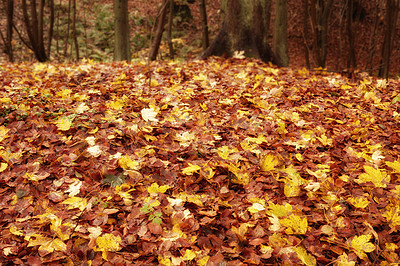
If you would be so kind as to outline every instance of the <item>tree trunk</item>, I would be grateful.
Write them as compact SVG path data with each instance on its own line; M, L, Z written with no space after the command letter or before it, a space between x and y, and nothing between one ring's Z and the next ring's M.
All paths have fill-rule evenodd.
M76 60L79 60L79 48L77 36L76 25L76 14L77 10L76 5L76 0L73 0L72 5L73 12L72 23L72 34L75 50L75 54Z
M393 43L397 21L400 6L399 5L400 0L387 0L386 3L385 27L385 33L384 42L382 48L382 61L379 71L379 76L387 79L389 74L390 62L391 53L393 48Z
M208 28L207 16L205 0L200 0L200 12L202 23L202 44L203 50L206 50L209 45L209 41Z
M151 60L155 60L157 56L162 36L164 29L167 11L168 11L167 7L169 2L169 0L164 0L164 1L157 17L157 28L154 42L153 43L150 51L149 58Z
M314 43L313 48L316 60L317 67L325 67L327 52L327 43L328 27L329 17L331 10L332 5L334 0L311 0L310 9L311 7L311 15L310 13L312 27L314 34L313 39L314 37Z
M216 37L209 47L203 53L200 58L204 59L212 55L221 56L232 56L237 51L244 51L244 55L248 57L258 58L265 62L272 62L280 67L283 64L274 55L267 41L271 2L264 0L222 0L221 4L221 8L223 16L222 18L223 22L220 30Z
M40 0L37 12L37 5L35 0L30 0L30 13L27 6L26 0L22 0L22 5L23 17L27 33L31 47L36 57L39 62L44 62L48 60L48 56L46 53L44 43L44 10L45 0Z
M347 0L347 21L346 28L348 37L349 45L349 55L347 65L347 69L348 67L349 71L354 71L356 67L356 61L355 46L354 25L355 21L353 21L354 5L354 0Z
M289 66L288 45L288 22L287 20L288 6L287 0L276 0L276 15L274 28L273 43L273 51L276 57L281 61L283 66Z
M7 4L6 8L7 12L7 23L6 40L5 44L8 57L10 62L14 62L13 50L12 43L13 24L14 6L14 1L12 0L7 0Z
M130 33L129 27L128 4L128 0L114 0L114 5L115 27L115 43L114 60L119 61L125 60L129 61L131 60L129 39Z
M169 0L169 11L168 18L167 37L169 49L170 57L172 60L174 57L174 50L172 40L172 32L174 9L174 0Z

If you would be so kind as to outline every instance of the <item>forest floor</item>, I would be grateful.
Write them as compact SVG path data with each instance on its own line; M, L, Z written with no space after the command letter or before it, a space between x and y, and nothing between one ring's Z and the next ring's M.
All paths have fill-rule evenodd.
M44 262L53 265L72 265L84 262L94 265L180 265L184 264L211 265L275 265L283 263L318 265L337 263L341 265L392 265L399 262L400 242L398 231L400 227L400 83L394 80L382 80L367 76L358 80L350 80L334 74L321 71L278 69L250 59L211 59L204 61L133 63L95 63L88 61L77 64L43 64L37 63L1 64L0 109L0 264L39 265Z

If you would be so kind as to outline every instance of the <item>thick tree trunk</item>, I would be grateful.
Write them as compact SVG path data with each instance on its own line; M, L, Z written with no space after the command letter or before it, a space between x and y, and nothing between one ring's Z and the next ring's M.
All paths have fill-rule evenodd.
M128 4L128 0L114 0L114 5L115 27L115 43L114 60L120 61L124 60L129 61L131 60L130 47L129 39L130 33L129 27Z
M200 58L204 59L212 55L221 56L232 56L235 51L244 51L245 56L260 59L265 62L272 62L277 65L281 66L283 64L274 55L267 41L269 20L269 14L271 5L270 1L262 0L222 0L221 7L223 18L223 24L218 34L209 47L203 53Z
M288 45L288 26L287 21L288 5L287 0L276 0L276 15L274 27L273 44L273 51L276 57L281 61L283 66L289 66Z
M313 48L316 60L317 67L325 67L327 52L327 44L328 26L329 18L333 2L333 0L311 0L310 9L311 7L311 20L312 28L314 32L314 43Z
M30 13L28 13L28 8L26 0L22 0L22 8L24 21L27 33L31 47L36 57L39 62L44 62L48 60L48 55L46 54L44 42L44 10L45 0L39 0L38 10L37 12L37 7L36 0L30 0Z
M389 74L390 60L391 55L393 48L393 43L397 21L400 5L400 0L387 0L386 3L385 27L385 33L384 42L382 48L382 60L381 66L379 70L379 76L387 79Z

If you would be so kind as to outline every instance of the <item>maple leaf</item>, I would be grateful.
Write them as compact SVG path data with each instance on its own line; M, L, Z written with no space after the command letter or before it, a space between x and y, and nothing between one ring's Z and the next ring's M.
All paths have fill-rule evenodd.
M265 156L264 156L261 162L261 170L266 171L271 171L279 164L279 160L274 156L269 154Z
M304 264L308 266L312 266L317 265L316 258L311 255L307 254L307 252L303 247L299 246L297 247L294 248L294 249L296 252L298 257L303 263Z
M77 208L81 210L82 211L86 208L87 204L87 200L86 198L82 198L73 196L63 201L62 203L65 204L70 205L66 208L68 209L72 209Z
M356 264L357 263L353 261L349 261L348 255L345 253L343 253L343 254L339 256L337 261L335 262L337 262L337 266L355 266Z
M388 162L384 162L387 163L385 164L392 168L394 172L400 174L400 160L397 160L393 162L386 161Z
M357 256L361 259L364 259L368 256L365 254L375 250L375 245L369 242L372 236L373 235L369 234L367 235L355 236L354 238L348 241L348 247L355 252Z
M182 169L182 173L186 175L194 175L192 174L200 170L201 168L200 166L191 164L192 163L188 163L189 166Z
M79 179L73 178L72 180L74 181L65 192L68 193L69 193L69 197L75 196L80 193L80 189L83 183Z
M0 172L2 172L7 169L8 165L7 163L0 163Z
M386 183L390 183L390 175L387 174L384 170L376 169L370 166L366 165L365 164L364 169L366 173L361 174L355 181L358 183L372 182L375 186L375 187L379 187L386 188Z
M123 248L120 245L122 241L120 236L116 236L108 233L101 236L97 237L96 241L97 247L94 248L95 251L101 251L103 259L108 260L107 257L107 252L109 251L113 252L118 251Z
M147 188L148 193L152 194L155 193L153 194L160 193L164 193L171 187L167 185L164 185L160 186L156 183L152 183L150 187Z
M367 198L363 197L350 197L348 200L348 202L352 204L354 207L364 209L362 208L366 208L369 204L370 202Z
M54 123L56 124L58 129L62 131L68 131L71 127L73 124L73 119L69 118L71 117L64 116L60 118Z
M298 215L291 215L287 218L281 219L280 222L281 225L286 227L288 228L284 231L288 234L304 234L307 232L308 226L307 218L303 218Z
M136 161L131 159L128 155L124 155L119 158L118 163L122 169L123 168L125 170L138 170L140 169L140 165L139 162Z
M156 117L158 113L152 108L145 108L141 110L141 112L142 118L146 121L154 122L158 122L159 121Z
M9 129L4 126L0 126L0 142L4 140L5 138L9 137L7 133L9 132Z

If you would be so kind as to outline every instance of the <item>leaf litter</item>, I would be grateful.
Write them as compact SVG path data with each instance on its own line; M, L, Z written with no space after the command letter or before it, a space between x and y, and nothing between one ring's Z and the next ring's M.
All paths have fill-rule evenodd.
M400 152L400 92L398 79L382 80L367 76L358 80L352 80L321 70L316 71L280 69L249 59L227 59L214 58L204 61L151 63L151 82L148 65L141 63L97 63L86 61L79 64L31 63L1 65L0 112L0 193L1 249L0 262L19 264L47 263L73 265L84 261L96 265L106 262L114 264L176 265L194 264L201 265L262 265L287 263L309 265L324 265L332 263L339 265L371 264L390 265L399 263L400 243Z

